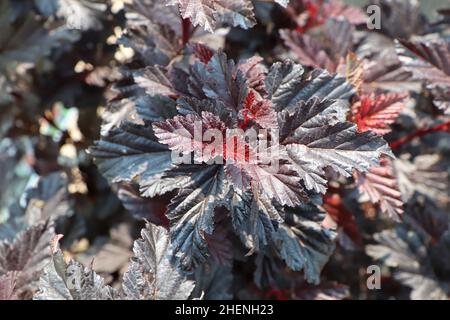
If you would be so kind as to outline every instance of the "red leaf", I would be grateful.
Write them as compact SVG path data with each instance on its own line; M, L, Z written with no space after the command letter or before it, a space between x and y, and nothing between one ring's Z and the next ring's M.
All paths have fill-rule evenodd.
M367 22L367 15L358 7L348 5L344 4L342 0L332 0L323 5L322 15L327 18L334 17L343 17L347 19L351 24L356 25L363 24Z
M407 71L412 72L414 79L425 81L428 89L433 93L435 105L446 113L450 113L450 63L450 41L442 39L432 41L421 40L413 41L400 41L401 45L397 45L397 51L400 60Z
M241 72L244 76L246 80L249 87L250 88L255 90L261 94L265 94L265 80L267 69L262 65L263 58L261 57L255 56L248 59L240 61L237 66L237 70Z
M211 59L214 54L214 51L205 45L200 43L189 44L189 48L196 58L200 60L202 63L207 64Z
M360 100L353 105L352 109L354 120L357 125L360 132L371 131L381 136L390 132L391 130L389 126L394 123L399 115L405 107L405 100L408 96L407 94L403 94L389 93L391 94L374 95L376 94L363 95Z
M246 109L250 109L253 105L256 99L256 95L254 91L252 90L251 89L247 96L245 100L245 107Z
M378 203L383 213L387 214L391 218L398 221L400 216L403 212L403 204L402 195L399 189L396 177L393 175L392 162L384 157L380 162L381 166L371 168L367 174L361 174L355 171L355 179L357 182L358 188L362 195L368 196L370 202L374 203Z
M347 5L339 0L332 0L324 4L322 0L303 0L305 11L300 16L300 23L296 30L301 33L304 33L314 27L324 24L329 18L338 17L344 17L349 22L354 25L366 23L367 17L365 13L360 8Z
M322 4L323 0L318 0L316 4L313 0L305 0L304 3L306 10L307 11L302 14L306 16L305 22L302 26L298 26L296 30L301 33L305 32L313 27L323 24L325 21L323 18L319 17L319 13L320 7Z
M0 300L18 300L19 297L17 295L15 291L16 285L17 271L10 271L0 277Z
M277 128L277 116L275 111L273 110L272 105L269 100L264 100L256 101L257 97L255 91L250 90L244 102L244 108L240 112L240 117L242 121L240 127L243 129L247 128L248 124L252 121L256 122L258 124L263 128Z
M362 238L355 218L353 214L345 208L341 196L337 193L327 193L324 197L324 208L328 214L343 230L357 245L362 246Z
M168 145L171 150L187 154L196 150L198 151L202 151L209 145L213 146L217 145L222 146L213 140L209 143L203 142L203 134L209 129L215 129L221 132L223 138L225 130L225 125L218 117L209 112L203 111L201 117L197 115L191 114L184 116L176 116L172 119L153 123L153 127L155 134L158 138L160 143ZM219 156L222 154L222 150L213 149L210 156ZM201 159L196 160L208 161L210 159L203 159L203 154ZM199 134L195 135L197 130L199 130Z
M331 60L329 56L324 49L321 43L317 42L314 37L307 35L302 35L297 32L289 30L280 30L280 35L283 40L285 45L294 53L298 62L304 65L312 67L325 69L333 73L336 69L336 63Z

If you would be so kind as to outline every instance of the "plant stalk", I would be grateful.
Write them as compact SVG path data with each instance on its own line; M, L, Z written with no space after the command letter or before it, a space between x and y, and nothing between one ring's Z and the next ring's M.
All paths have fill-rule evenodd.
M410 142L416 138L425 136L426 135L433 133L446 131L450 132L450 121L448 121L444 123L430 128L424 129L420 129L413 133L390 143L390 147L394 150L405 144Z

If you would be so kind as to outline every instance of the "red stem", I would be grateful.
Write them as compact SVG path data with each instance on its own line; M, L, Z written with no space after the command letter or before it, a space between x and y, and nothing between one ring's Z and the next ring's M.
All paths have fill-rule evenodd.
M190 37L190 31L191 23L189 19L187 18L181 18L182 28L182 43L184 47L189 41Z
M390 146L392 150L396 149L405 144L408 143L418 137L421 137L432 133L446 131L450 131L450 121L444 123L430 128L424 129L420 129L413 133L390 143Z

